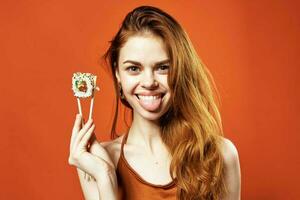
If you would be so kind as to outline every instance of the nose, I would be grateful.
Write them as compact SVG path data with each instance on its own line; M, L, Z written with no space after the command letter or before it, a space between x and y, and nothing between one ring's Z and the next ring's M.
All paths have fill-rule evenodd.
M142 77L141 83L142 87L146 88L147 89L153 89L157 87L158 86L158 82L156 80L155 75L151 72L145 72L143 76Z

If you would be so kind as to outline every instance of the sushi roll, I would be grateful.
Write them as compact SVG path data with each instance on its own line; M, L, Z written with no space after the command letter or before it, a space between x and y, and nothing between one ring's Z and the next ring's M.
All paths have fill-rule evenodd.
M98 77L90 73L85 73L77 72L73 74L72 81L72 89L74 93L74 96L77 97L77 101L79 113L80 114L82 115L82 109L80 101L80 98L84 98L91 97L90 109L89 114L89 119L93 118L92 117L94 101L94 91L95 89L99 91L99 89L96 85L96 78ZM89 181L93 178L96 182L95 178L94 178L85 172L84 177L87 181ZM88 149L90 149L90 142L87 146ZM83 127L84 123L82 120L82 125Z
M72 89L74 93L74 96L81 98L93 97L94 91L94 89L98 89L96 86L96 78L98 77L90 73L85 73L77 72L73 74L72 81Z

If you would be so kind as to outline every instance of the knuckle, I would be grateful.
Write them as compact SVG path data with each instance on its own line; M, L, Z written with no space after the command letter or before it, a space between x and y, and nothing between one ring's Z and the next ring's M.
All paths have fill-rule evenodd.
M73 155L72 160L73 162L77 162L78 160L78 156L77 155Z
M68 159L68 164L70 165L74 165L74 162L72 158L70 156Z
M73 157L73 161L76 163L80 163L81 161L82 155L83 154L78 152L74 154Z

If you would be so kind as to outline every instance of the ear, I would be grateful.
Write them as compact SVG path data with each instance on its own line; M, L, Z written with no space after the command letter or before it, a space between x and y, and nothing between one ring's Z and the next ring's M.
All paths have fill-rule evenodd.
M117 79L118 83L120 83L120 80L119 71L117 67L115 70L115 75Z

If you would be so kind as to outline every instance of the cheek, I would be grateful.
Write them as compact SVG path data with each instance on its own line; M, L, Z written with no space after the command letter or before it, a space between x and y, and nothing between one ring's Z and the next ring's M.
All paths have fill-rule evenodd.
M122 88L125 93L131 93L135 88L138 84L138 80L137 78L127 77L129 76L125 76L121 78L121 82Z
M157 79L162 86L167 89L169 89L168 81L168 77L165 75L163 76L159 76Z

